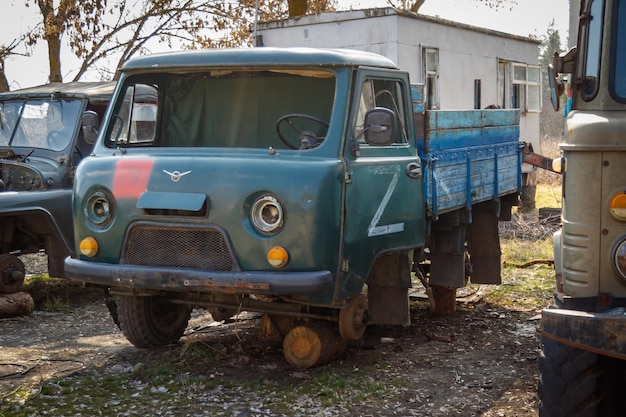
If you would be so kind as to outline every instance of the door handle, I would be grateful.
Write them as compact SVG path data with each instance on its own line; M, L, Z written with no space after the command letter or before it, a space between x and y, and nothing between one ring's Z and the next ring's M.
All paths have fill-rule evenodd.
M411 162L406 166L405 171L408 177L412 179L416 179L422 176L422 170L421 165L417 162Z

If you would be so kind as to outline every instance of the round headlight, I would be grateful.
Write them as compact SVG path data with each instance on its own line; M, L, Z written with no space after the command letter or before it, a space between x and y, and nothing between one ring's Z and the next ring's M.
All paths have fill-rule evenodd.
M626 239L620 242L617 246L614 253L614 266L616 271L622 279L626 281Z
M278 232L282 228L284 219L284 212L282 206L275 197L268 195L264 195L256 200L252 206L251 213L251 220L255 227L261 232L269 234Z
M99 191L93 193L86 201L85 213L89 221L95 225L102 226L108 223L112 216L112 206L107 195L103 192Z
M626 221L626 192L622 191L617 193L612 196L609 203L609 207L611 215L616 219L622 221Z

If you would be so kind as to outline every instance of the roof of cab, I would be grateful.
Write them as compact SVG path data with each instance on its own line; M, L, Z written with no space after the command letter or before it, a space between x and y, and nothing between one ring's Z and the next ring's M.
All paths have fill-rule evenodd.
M63 97L87 97L93 102L104 101L109 102L116 84L115 82L69 82L67 83L51 83L38 86L0 93L0 101L10 99L28 97L35 97L48 98L52 96Z
M220 68L235 67L301 67L305 66L320 67L365 66L398 69L393 61L383 56L368 52L346 49L296 48L255 47L251 48L190 50L171 52L142 56L130 59L122 67L122 72L134 72L138 70L146 70L157 71L179 69L188 69L206 67Z

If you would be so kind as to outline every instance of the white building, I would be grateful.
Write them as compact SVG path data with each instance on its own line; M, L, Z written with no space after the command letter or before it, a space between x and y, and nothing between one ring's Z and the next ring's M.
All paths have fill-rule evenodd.
M539 134L539 117L541 109L541 71L538 63L540 42L537 40L390 8L371 9L333 12L259 24L257 28L257 45L281 47L296 46L335 48L349 48L379 53L393 60L399 68L408 72L413 83L423 83L426 87L430 107L437 109L462 109L483 108L493 104L502 108L521 108L521 140L532 143L535 151L540 153Z

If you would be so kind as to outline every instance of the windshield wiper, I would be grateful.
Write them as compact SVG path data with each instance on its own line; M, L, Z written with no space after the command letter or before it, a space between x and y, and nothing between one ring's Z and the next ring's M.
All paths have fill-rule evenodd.
M30 151L19 159L19 162L23 162L22 163L26 162L27 159L32 153L33 155L34 149L31 149Z

